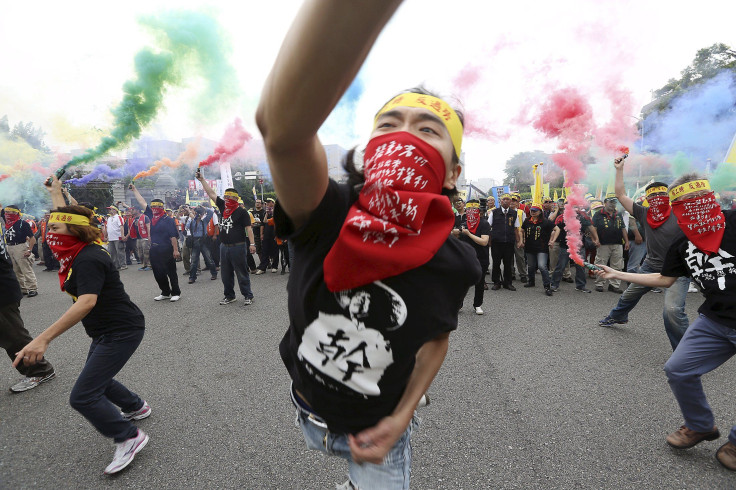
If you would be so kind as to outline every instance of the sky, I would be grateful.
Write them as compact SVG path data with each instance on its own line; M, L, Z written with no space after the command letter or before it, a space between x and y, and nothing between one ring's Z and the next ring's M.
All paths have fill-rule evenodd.
M383 31L359 75L361 84L347 113L326 123L320 133L323 143L350 147L366 143L375 111L397 92L421 84L458 103L481 129L464 138L466 178L503 178L504 162L518 152L537 150L552 151L556 145L532 128L528 118L539 110L547 94L555 88L574 87L590 101L596 120L604 124L614 112L606 95L611 86L628 95L630 124L635 124L641 107L651 100L651 92L677 76L692 60L697 50L720 41L736 48L734 18L725 14L733 2L704 0L685 9L665 1L627 0L605 1L560 0L553 2L503 2L407 0ZM59 150L95 145L112 124L111 109L121 101L123 82L134 77L133 58L143 47L155 45L151 33L139 24L138 18L166 11L173 3L158 0L107 2L72 1L6 2L0 21L0 116L7 114L11 124L30 121L44 129L48 145ZM143 136L178 140L198 134L217 141L227 125L239 116L248 131L257 136L254 114L261 88L301 2L289 0L272 1L208 2L183 0L176 2L176 10L193 10L210 14L220 23L227 42L222 47L237 72L239 98L225 107L213 107L214 120L199 118L190 103L203 82L194 76L165 94L163 108Z

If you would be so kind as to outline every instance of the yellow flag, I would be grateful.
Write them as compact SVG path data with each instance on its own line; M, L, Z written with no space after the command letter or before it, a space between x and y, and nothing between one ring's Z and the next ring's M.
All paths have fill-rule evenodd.
M190 198L188 188L186 191L186 198L185 202L187 205L190 204Z
M542 183L542 169L540 168L543 164L543 161L538 164L533 166L534 185L532 187L532 205L536 205L541 207L543 199L543 195L544 189Z
M555 189L554 194L554 201L557 202L559 198L558 195L557 189Z

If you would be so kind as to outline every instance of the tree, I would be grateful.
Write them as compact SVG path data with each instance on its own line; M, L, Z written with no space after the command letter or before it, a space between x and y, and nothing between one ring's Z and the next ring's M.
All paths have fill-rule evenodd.
M8 115L4 115L0 120L0 133L9 134L10 130L8 119Z
M724 70L730 70L736 75L736 52L727 45L722 43L716 43L709 47L701 49L697 52L692 64L682 70L680 79L671 79L661 88L653 92L653 101L642 109L643 118L654 112L663 112L669 109L673 100L693 86L711 79Z
M513 188L522 191L527 191L534 182L532 171L532 166L540 162L551 163L550 155L540 151L533 151L531 152L522 152L515 155L506 162L504 171L506 175L503 181L503 185L509 185Z
M13 137L23 139L32 147L37 150L47 153L51 152L50 148L45 143L43 139L46 133L40 128L34 128L33 123L29 122L25 124L21 121L14 126L11 134ZM4 120L7 124L7 119Z

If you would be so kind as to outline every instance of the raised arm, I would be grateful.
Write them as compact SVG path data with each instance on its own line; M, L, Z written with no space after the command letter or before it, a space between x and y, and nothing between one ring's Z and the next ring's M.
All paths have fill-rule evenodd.
M626 194L623 176L624 160L623 158L618 158L614 160L615 174L615 192L617 198L627 212L633 215L633 207L634 201L629 197Z
M58 179L54 173L51 177L44 182L48 191L49 191L52 202L53 207L56 208L67 206L63 196L61 183Z
M209 197L215 203L217 198L217 193L211 188L200 171L198 170L195 175L196 179L200 182L203 188Z
M131 183L128 188L133 191L134 196L141 207L141 208L145 210L148 205L144 198L141 196L135 185Z
M285 39L263 90L256 116L256 120L263 137L275 189L282 207L297 227L303 223L323 198L328 182L328 173L326 155L317 135L318 130L347 89L360 68L380 32L400 4L400 0L307 0L300 10Z
M62 188L62 191L63 195L66 199L70 206L71 205L78 205L77 201L70 193L67 188Z

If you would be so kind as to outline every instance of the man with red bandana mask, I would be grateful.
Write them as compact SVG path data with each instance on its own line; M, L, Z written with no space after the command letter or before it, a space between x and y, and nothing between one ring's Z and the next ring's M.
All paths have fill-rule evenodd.
M452 233L463 241L472 246L475 251L482 270L481 280L475 285L475 291L473 305L476 314L481 315L485 314L482 308L485 280L485 275L489 267L489 261L488 246L490 237L491 227L487 220L480 212L480 201L476 199L471 199L464 207L464 219L459 228L454 229Z
M717 201L708 181L694 174L688 174L676 180L669 189L669 197L672 204L671 211L685 235L674 242L667 253L660 273L636 274L617 272L605 267L602 276L614 276L650 287L669 287L681 276L691 277L698 285L706 299L698 310L699 316L688 328L665 367L669 383L685 421L684 425L665 439L674 449L687 449L703 441L711 441L719 438L720 434L714 423L714 416L703 391L701 377L724 363L736 353L736 211L723 211ZM731 428L727 442L716 451L716 459L729 470L736 471L736 425Z
M279 350L292 380L291 394L307 446L347 459L350 477L344 488L409 488L410 448L416 406L439 370L447 351L450 332L457 328L458 312L468 289L481 279L481 269L472 247L450 236L455 221L450 199L461 169L462 118L446 101L418 89L395 96L377 112L359 171L351 153L346 163L349 175L347 184L341 185L329 179L326 155L316 133L358 71L377 36L398 6L396 1L359 1L347 3L316 0L305 4L289 32L262 93L256 119L262 134L278 200L274 213L277 235L292 242L296 258L288 283L290 323Z
M671 212L667 185L661 182L651 183L644 189L649 207L636 203L626 195L623 177L624 159L617 159L614 163L616 172L615 181L616 197L624 208L642 225L647 252L646 257L639 270L643 274L660 272L667 252L672 243L683 237L683 233L677 223L677 219ZM685 309L685 304L690 278L680 276L674 284L665 290L664 295L663 320L666 334L674 351L688 327L689 322ZM620 297L616 306L598 324L603 327L612 327L618 324L628 324L628 314L638 303L642 296L652 289L633 282L627 288Z
M7 251L11 258L13 265L13 269L20 284L21 290L23 294L29 297L34 297L38 295L38 289L37 280L33 267L33 260L31 256L31 251L36 241L34 237L34 233L29 223L21 218L21 211L17 205L11 205L4 208L3 212L5 223L5 234L7 245Z

